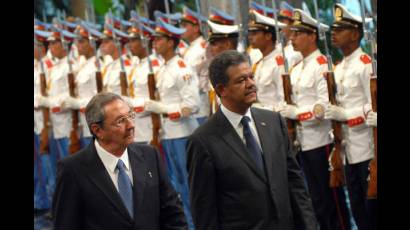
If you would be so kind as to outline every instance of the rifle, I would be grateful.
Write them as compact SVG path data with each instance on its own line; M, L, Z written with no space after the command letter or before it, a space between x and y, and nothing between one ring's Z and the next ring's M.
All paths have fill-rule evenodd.
M279 12L276 7L276 1L272 0L272 7L274 12L275 25L275 29L276 37L280 44L282 54L284 61L284 73L281 75L283 83L284 97L285 102L290 105L296 104L292 101L291 97L292 93L292 89L289 71L288 62L285 54L284 47L284 43L282 38L282 34L279 31L277 13L275 12ZM288 134L292 144L292 148L296 154L300 149L300 145L296 138L297 136L297 128L296 130L297 121L290 119L285 118L287 119L286 120L288 130Z
M42 108L43 120L43 128L40 135L40 154L48 153L49 151L49 133L50 115L49 108L44 107ZM40 55L40 60L39 60L41 72L40 75L40 81L41 95L46 97L47 95L47 86L45 73L44 66L42 59L43 58L42 51L40 47L38 47Z
M121 68L120 75L120 79L121 95L124 96L128 96L128 86L126 77L126 73L123 60L122 57L122 50L119 42L116 36L114 24L114 19L112 15L111 9L110 8L109 14L112 24L111 26L113 39L114 41L119 54L119 59Z
M95 55L97 70L95 73L96 83L97 93L101 92L103 88L102 76L101 71L101 65L99 59L98 50L96 46L96 42L92 35L91 36L91 32L88 26L84 23L83 22L84 29L85 27L88 31L89 37L89 42L93 49L95 53ZM87 9L85 11L85 15L86 21L89 21L88 10L88 6ZM92 4L91 7L93 7Z
M372 105L372 111L377 112L377 64L375 57L376 57L375 52L376 52L375 43L375 36L371 33L367 27L365 19L365 11L364 4L363 0L360 0L361 8L362 23L365 41L370 43L371 47L372 72L370 82L370 90ZM377 199L377 127L373 127L374 154L374 158L371 161L369 165L369 171L368 184L367 197L370 199Z
M147 57L149 68L149 74L147 75L148 81L149 98L152 100L156 100L155 94L156 88L155 76L153 72L152 64L149 55L150 57L149 46L149 41L143 36L141 22L139 22L140 34L142 40L143 38L143 44L145 48L147 53ZM161 124L160 115L155 113L151 113L152 131L152 139L150 143L150 144L155 146L159 149L161 149L160 138L160 134ZM147 16L148 16L148 9L146 1L144 4L144 10Z
M331 188L342 186L345 184L343 167L343 163L341 154L342 144L342 136L341 123L337 121L332 121L332 126L334 138L335 143L328 160L329 160L330 181L329 183ZM328 94L329 100L332 105L338 105L336 98L336 87L332 63L332 59L330 55L326 37L325 30L320 24L319 12L317 4L317 0L313 0L317 23L317 28L319 36L319 39L323 41L327 58L328 70L325 74L325 78L327 83Z
M80 150L81 147L78 132L78 127L79 129L78 122L79 124L78 110L72 110L72 128L70 132L70 141L69 150L70 154L72 154ZM68 78L69 92L70 97L76 97L75 92L75 82L74 75L72 70L72 66L70 60L69 49L68 44L64 37L63 29L59 29L61 40L64 48L67 54L67 61L69 69L69 73L67 75ZM64 12L63 14L63 18L65 18Z

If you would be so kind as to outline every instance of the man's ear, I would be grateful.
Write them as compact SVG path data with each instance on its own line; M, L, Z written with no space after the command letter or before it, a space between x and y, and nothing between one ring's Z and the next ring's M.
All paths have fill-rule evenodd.
M99 139L102 139L102 127L99 126L101 125L96 124L92 124L91 126L91 130L94 135Z
M215 89L215 90L218 96L219 95L221 97L225 96L226 94L225 86L222 84L217 84L216 88Z

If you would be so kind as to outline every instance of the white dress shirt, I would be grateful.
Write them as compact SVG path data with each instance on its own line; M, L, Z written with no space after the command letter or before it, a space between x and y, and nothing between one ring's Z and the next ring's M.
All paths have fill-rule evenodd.
M122 160L125 166L125 170L127 175L129 176L132 185L133 183L131 166L129 162L128 153L127 149L125 149L125 150L121 156L122 157L118 157L110 153L100 146L97 140L96 140L94 141L97 153L100 158L117 190L118 192L118 173L119 175L118 169L116 169L117 164L120 159Z
M241 118L242 120L243 115L238 114L229 110L222 104L221 103L221 108L220 106L222 112L226 117L229 121L241 139L244 143L246 146L246 141L243 134L243 127L241 123ZM250 111L250 109L249 108L244 116L248 116L250 118L250 122L249 124L252 134L255 138L261 150L261 146L257 130L255 124L254 120Z

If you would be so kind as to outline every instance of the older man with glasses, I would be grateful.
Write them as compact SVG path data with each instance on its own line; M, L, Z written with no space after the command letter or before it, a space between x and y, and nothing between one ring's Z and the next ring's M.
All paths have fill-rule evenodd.
M187 229L186 222L181 203L169 181L158 152L154 147L134 143L134 122L135 114L124 100L119 95L105 92L98 94L91 99L86 108L85 113L88 126L93 136L93 141L85 148L59 162L58 166L56 191L53 200L52 212L54 219L54 229L176 229Z

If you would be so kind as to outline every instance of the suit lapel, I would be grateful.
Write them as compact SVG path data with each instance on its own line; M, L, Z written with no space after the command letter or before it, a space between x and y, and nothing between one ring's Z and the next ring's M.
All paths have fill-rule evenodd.
M276 160L275 157L278 154L274 154L279 150L280 143L278 141L280 139L276 132L271 131L276 129L273 126L272 117L267 117L262 115L261 113L254 109L250 109L258 132L259 141L260 140L263 153L265 168L267 171L267 175L269 179L271 186L275 181L273 176L278 174L274 171L277 169L273 167L273 162Z
M143 210L142 204L144 192L146 176L147 176L147 168L145 164L144 163L145 159L144 156L141 152L134 148L132 149L128 148L128 153L131 166L132 170L133 180L133 187L134 215L134 220L137 215L138 215L138 211Z
M87 175L92 182L100 189L107 198L118 210L127 220L132 221L124 204L104 165L98 155L94 144L90 144L89 147L89 157L86 163L85 171L87 171Z
M239 158L243 160L260 179L266 183L267 183L266 177L263 174L257 167L254 161L249 154L247 150L245 145L235 130L232 126L229 121L221 111L220 108L215 115L217 119L219 127L216 129L219 135L221 135L223 140L230 146L239 157Z

